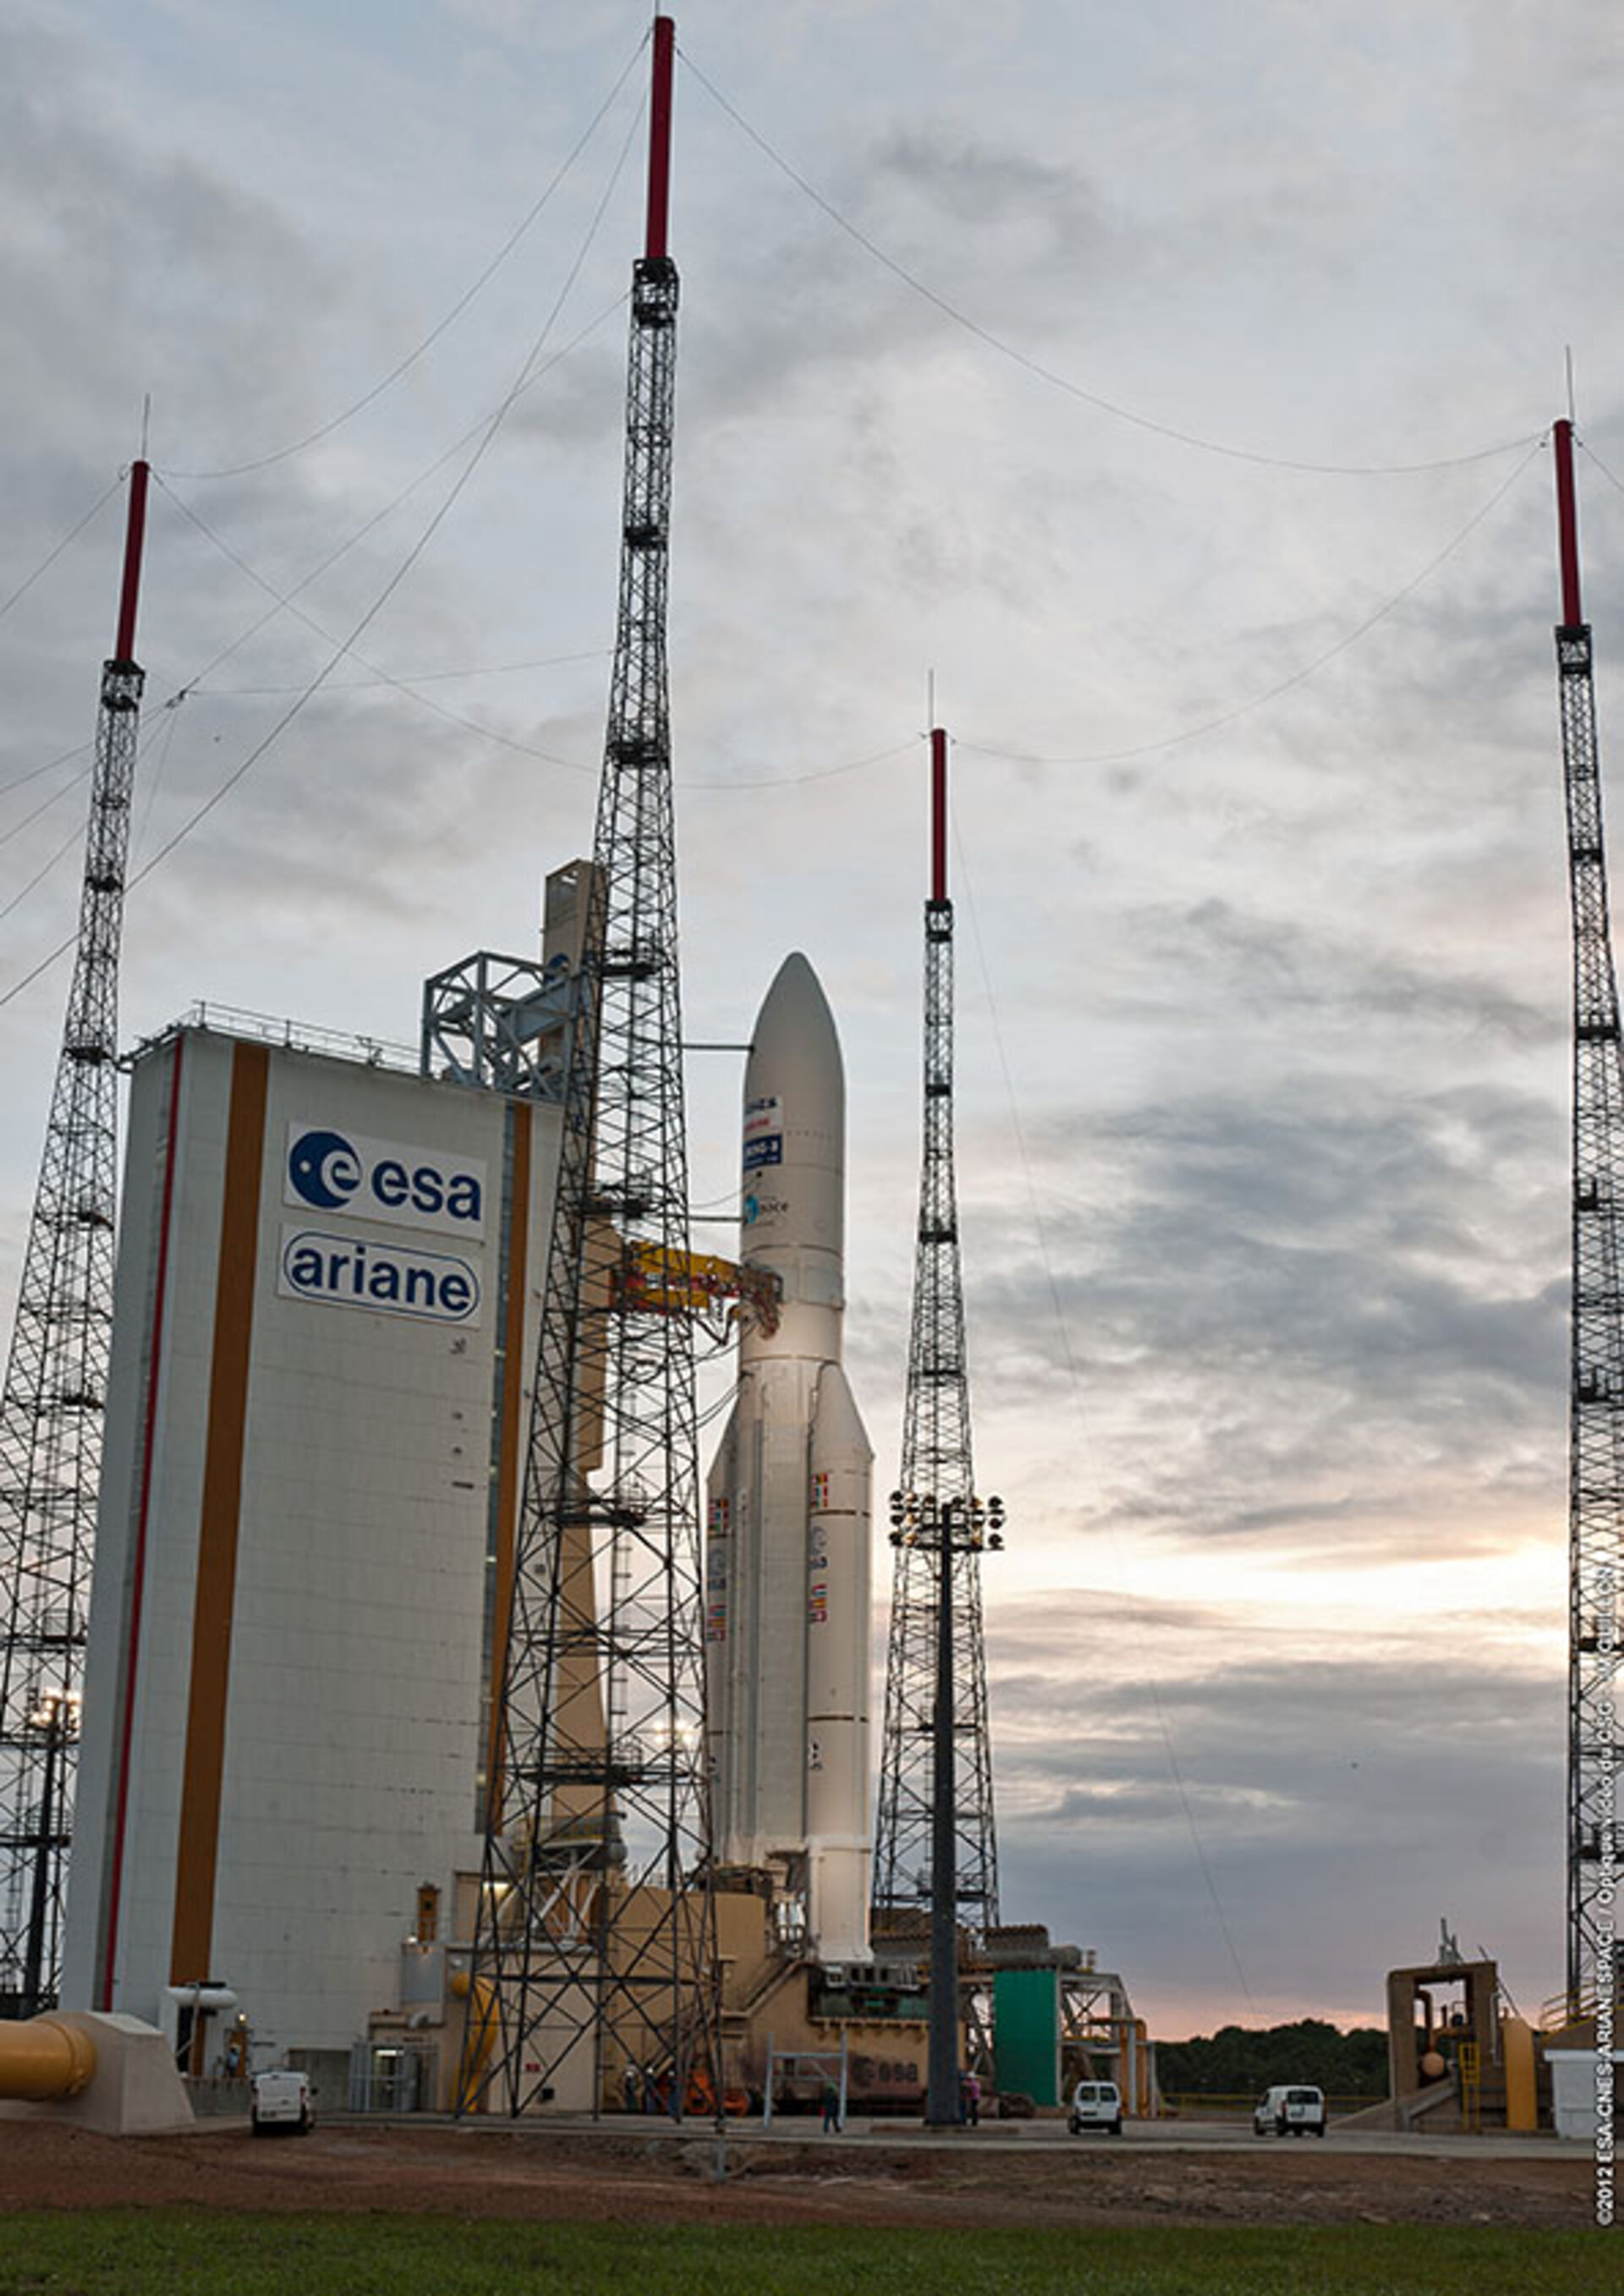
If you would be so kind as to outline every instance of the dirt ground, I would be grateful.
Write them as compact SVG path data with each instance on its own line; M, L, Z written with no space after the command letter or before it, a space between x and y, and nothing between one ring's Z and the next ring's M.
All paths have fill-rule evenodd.
M721 2180L714 2140L430 2127L326 2126L308 2137L254 2142L244 2125L203 2126L195 2135L111 2139L59 2126L9 2120L0 2129L0 2209L202 2204L212 2210L423 2212L473 2218L725 2224L984 2226L1375 2222L1579 2227L1590 2221L1591 2165L1584 2159L1433 2158L1315 2148L1190 2152L1170 2143L1115 2149L970 2142L960 2151L880 2144L753 2142L730 2134Z

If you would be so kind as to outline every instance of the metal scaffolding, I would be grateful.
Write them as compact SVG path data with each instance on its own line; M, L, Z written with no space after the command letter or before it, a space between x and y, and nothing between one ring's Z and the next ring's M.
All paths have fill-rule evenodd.
M1570 1425L1570 1608L1566 1985L1569 2016L1587 2015L1618 1994L1613 1906L1619 1839L1614 1804L1621 1749L1615 1700L1621 1573L1624 1570L1624 1286L1620 1280L1620 1207L1624 1205L1624 1070L1620 1067L1620 1007L1611 940L1590 633L1581 608L1571 422L1554 426L1563 616L1555 636L1563 756L1573 938L1572 1262Z
M0 1408L0 2015L28 2017L58 2000L65 1888L72 1839L78 1732L111 1340L116 1225L118 978L131 807L144 676L133 655L149 465L139 460L131 468L121 601L113 655L103 666L76 958Z
M975 1496L954 1159L954 912L946 890L946 734L932 732L933 844L931 898L925 903L923 1146L899 1499L893 1532L895 1557L873 1896L877 1939L884 1937L887 1915L922 1909L932 1901L939 1650L945 1614L950 1651L952 1786L950 1810L956 1919L977 1936L998 1923L998 1890L981 1603L982 1511Z
M660 2087L674 2112L714 2107L718 1997L704 1732L693 1319L668 1289L631 1279L649 1265L686 1265L689 1229L665 636L677 273L665 246L673 27L656 18L647 242L634 269L619 621L578 1000L574 1013L529 1450L501 1680L499 1740L488 1821L459 2103L520 2114L552 2101L595 2112L619 2095L627 2066Z

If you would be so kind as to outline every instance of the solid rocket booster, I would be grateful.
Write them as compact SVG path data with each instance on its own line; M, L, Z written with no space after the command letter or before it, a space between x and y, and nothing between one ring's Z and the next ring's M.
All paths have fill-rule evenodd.
M748 1322L742 1331L736 1402L709 1476L706 1609L707 1691L718 1854L722 1864L759 1868L780 1865L804 1882L809 1948L822 1961L866 1960L872 1852L869 1796L870 1483L873 1455L842 1368L845 1122L843 1068L833 1018L812 966L793 953L775 977L756 1023L744 1084L741 1260L775 1271L783 1287L778 1325L769 1334Z

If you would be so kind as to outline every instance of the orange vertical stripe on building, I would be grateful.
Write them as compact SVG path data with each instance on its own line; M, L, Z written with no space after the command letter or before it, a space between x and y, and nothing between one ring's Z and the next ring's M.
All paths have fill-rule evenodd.
M501 1704L512 1611L518 1507L521 1496L521 1434L525 1311L529 1292L529 1226L533 1111L529 1105L514 1103L511 1197L506 1250L507 1285L503 1343L504 1352L497 1486L496 1580L490 1661L490 1720L486 1753L487 1822L491 1831L500 1831L502 1773Z
M170 1983L189 1985L209 1976L242 1489L242 1474L269 1062L267 1047L239 1043L234 1049L193 1631L193 1652L173 1922Z

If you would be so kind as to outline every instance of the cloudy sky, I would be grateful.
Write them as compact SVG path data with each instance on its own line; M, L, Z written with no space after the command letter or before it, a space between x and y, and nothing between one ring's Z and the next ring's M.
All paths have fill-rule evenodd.
M1385 1968L1431 1953L1443 1914L1532 2009L1562 1981L1568 918L1551 634L1556 603L1547 430L1576 359L1586 553L1604 739L1623 646L1624 299L1619 293L1624 25L1601 0L1578 0L1557 42L1533 0L1100 1L825 0L750 10L698 0L679 16L673 244L683 275L670 643L689 1034L737 1039L786 947L816 964L843 1029L852 1105L849 1358L888 1488L898 1439L918 1149L919 969L928 695L955 737L961 1189L980 1476L1013 1517L987 1598L1005 1913L1095 1948L1161 2034L1306 2013L1375 2019ZM148 671L135 865L125 946L123 1033L133 1042L201 999L409 1042L421 978L475 947L529 947L542 873L588 845L614 606L626 286L641 224L642 0L5 2L0 8L0 996L71 933L97 668L112 638L123 468L150 398L155 489L138 652ZM0 1007L0 1305L8 1317L68 981L61 962ZM694 1196L724 1204L735 1177L737 1062L693 1060Z

